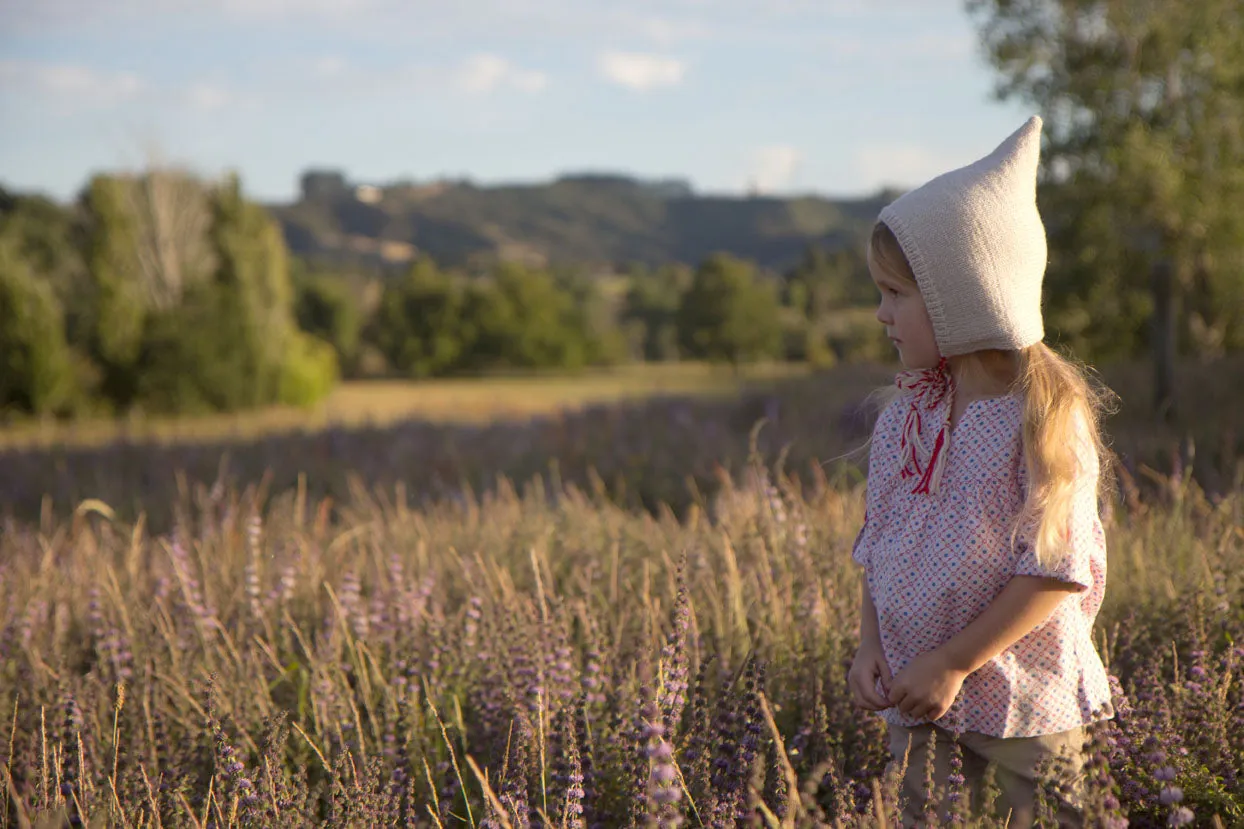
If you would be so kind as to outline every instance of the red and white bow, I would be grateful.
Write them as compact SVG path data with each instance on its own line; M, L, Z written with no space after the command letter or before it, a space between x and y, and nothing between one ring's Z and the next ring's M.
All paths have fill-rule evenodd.
M953 404L954 384L947 359L943 357L935 368L903 371L896 376L896 385L902 390L912 392L912 401L905 420L900 443L901 457L903 461L901 475L903 479L917 478L917 484L912 491L916 494L935 494L938 490L946 461L950 436L950 415ZM931 450L927 449L922 435L924 414L934 412L942 403L946 404L944 416L933 441Z

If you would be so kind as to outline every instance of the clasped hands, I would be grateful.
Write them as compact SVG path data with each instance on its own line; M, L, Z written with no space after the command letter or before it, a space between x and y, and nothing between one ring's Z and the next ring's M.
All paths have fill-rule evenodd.
M968 673L951 665L945 652L937 649L921 654L892 677L880 645L861 645L848 674L848 684L858 707L872 711L879 711L894 707L908 717L933 721L945 715L953 703Z

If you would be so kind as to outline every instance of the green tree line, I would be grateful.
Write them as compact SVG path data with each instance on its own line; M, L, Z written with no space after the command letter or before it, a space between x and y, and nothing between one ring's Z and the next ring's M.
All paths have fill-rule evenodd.
M166 169L135 177L97 176L73 205L61 206L40 197L0 195L0 409L30 414L229 411L276 403L308 406L326 396L341 376L440 377L513 370L572 369L631 361L704 360L734 364L777 359L823 364L890 358L891 352L873 315L875 292L862 254L864 242L832 252L810 247L801 262L780 274L725 252L693 266L633 267L617 275L503 262L471 269L448 268L422 257L401 273L359 273L290 258L278 228L263 209L243 198L236 177L212 185ZM1074 256L1063 213L1051 210L1052 255L1045 300L1050 336L1091 361L1139 355L1153 344L1152 301L1119 261L1101 255L1112 228L1097 217L1095 246L1078 248L1092 260ZM1240 273L1219 268L1212 293L1182 315L1180 331L1217 333L1182 337L1181 352L1212 356L1244 345ZM1066 181L1044 182L1041 196L1049 205L1072 199ZM1097 216L1084 204L1075 203L1087 222Z
M542 369L568 370L636 361L699 360L737 364L763 360L810 360L824 365L839 360L885 358L887 345L865 307L874 292L861 254L810 252L802 263L784 274L764 271L754 263L724 252L709 257L696 267L672 265L654 269L635 266L621 274L595 275L579 269L539 268L505 261L478 271L443 267L426 257L397 276L358 281L341 272L309 270L294 280L300 286L297 317L302 329L333 345L347 375L380 373L415 378L486 374L499 371Z
M154 170L135 176L95 176L72 205L0 191L0 409L21 414L70 415L94 413L231 411L272 404L309 405L326 395L341 376L380 375L425 378L515 370L572 369L637 360L693 359L733 363L777 359L818 361L884 357L888 350L865 306L873 290L860 253L814 251L787 273L764 272L753 263L722 252L693 267L632 268L620 276L502 262L469 270L445 268L424 257L399 274L357 274L290 259L279 228L262 208L244 198L236 176L208 183L174 170Z

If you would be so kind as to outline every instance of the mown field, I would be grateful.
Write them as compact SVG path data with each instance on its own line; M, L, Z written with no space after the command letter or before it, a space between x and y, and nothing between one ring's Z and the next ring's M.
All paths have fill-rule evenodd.
M808 374L806 366L787 363L743 365L737 373L727 366L687 362L679 363L626 365L567 374L517 373L485 379L455 378L414 382L399 380L360 380L343 382L324 402L309 410L278 406L234 414L171 417L134 415L113 419L95 418L84 421L26 420L0 427L0 449L59 446L95 446L117 440L168 442L208 440L243 440L287 432L363 426L382 426L409 419L478 424L535 416L591 405L641 399L657 395L723 396L737 394L741 384L763 384Z
M0 826L363 826L894 825L896 787L878 720L851 709L844 676L856 643L858 576L848 554L864 506L858 452L871 418L861 400L891 369L860 367L743 384L736 394L663 395L510 421L463 423L418 420L175 442L115 442L11 448L0 454L0 502L7 510L0 551ZM1106 504L1111 580L1095 636L1118 686L1118 717L1092 734L1087 798L1091 826L1244 825L1244 684L1244 490L1238 392L1222 378L1244 376L1239 362L1185 367L1179 422L1158 429L1147 415L1143 367L1104 371L1123 403L1109 424L1120 459L1121 491Z

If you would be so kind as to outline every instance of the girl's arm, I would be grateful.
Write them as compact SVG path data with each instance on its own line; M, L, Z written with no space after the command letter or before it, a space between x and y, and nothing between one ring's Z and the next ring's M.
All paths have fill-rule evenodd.
M848 674L848 685L857 705L865 710L880 711L891 706L886 694L892 679L881 641L877 614L866 579L861 579L861 609L860 644ZM878 684L882 687L879 693Z
M943 652L947 667L963 672L965 676L975 671L1047 620L1059 604L1068 594L1080 591L1082 586L1050 578L1024 575L1018 575L1013 577L983 612L971 623L939 648Z
M1044 622L1067 595L1079 591L1081 586L1051 578L1021 575L1013 577L983 612L965 628L941 646L914 659L895 677L889 693L890 702L908 716L933 720L940 718L948 711L966 677Z
M879 629L879 623L875 605L871 597L867 579L862 577L861 582L861 645L873 647L879 651L882 647Z

